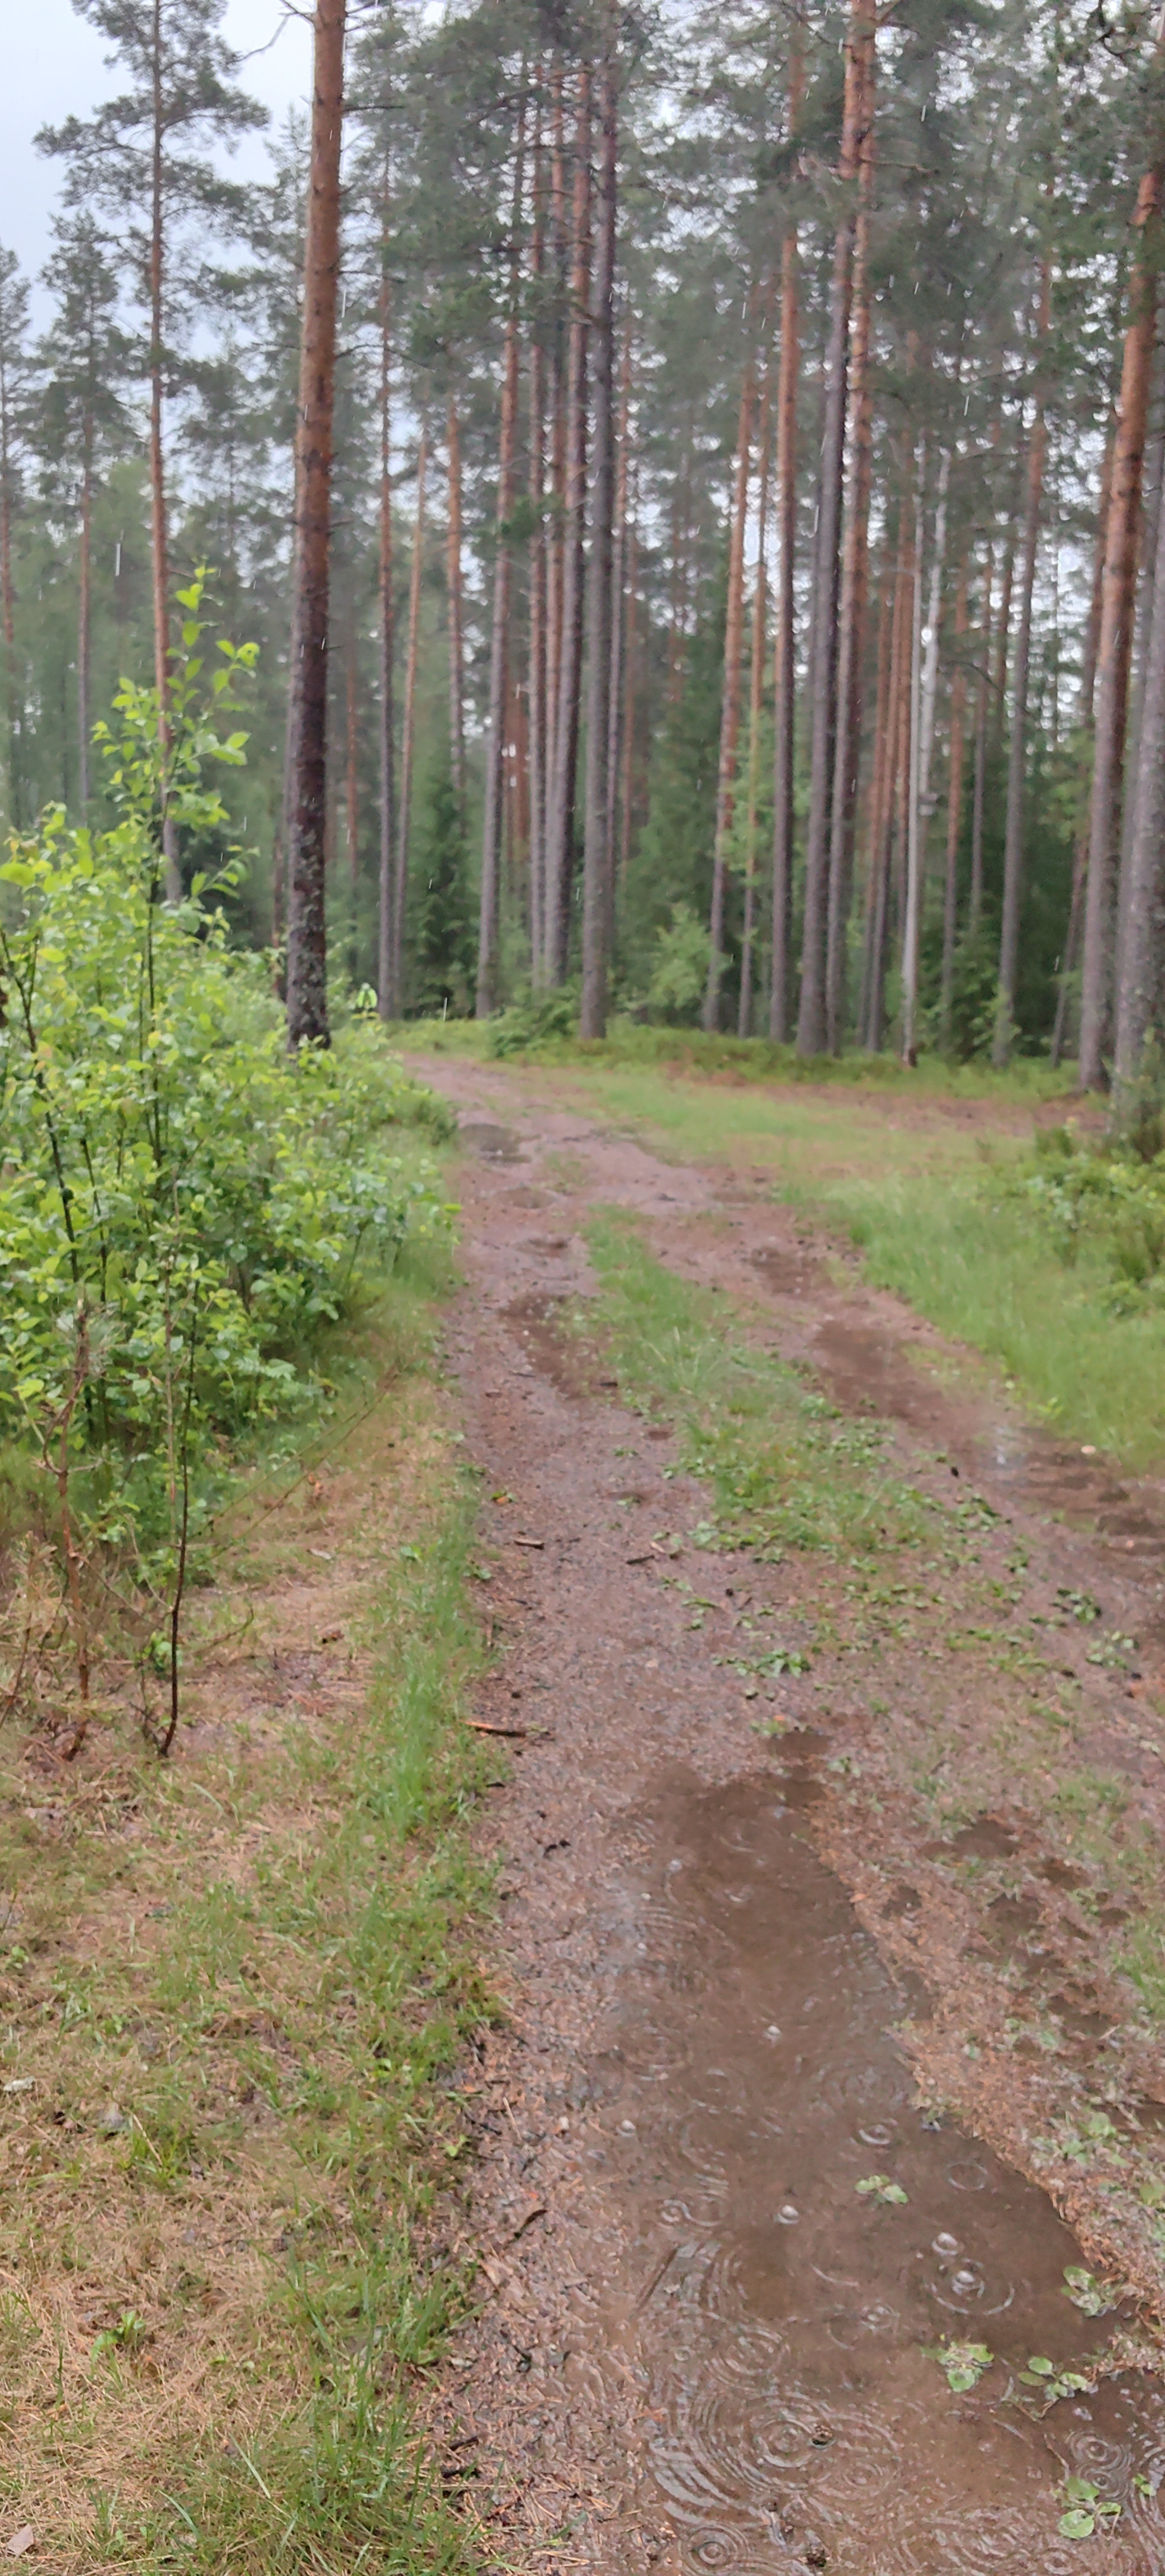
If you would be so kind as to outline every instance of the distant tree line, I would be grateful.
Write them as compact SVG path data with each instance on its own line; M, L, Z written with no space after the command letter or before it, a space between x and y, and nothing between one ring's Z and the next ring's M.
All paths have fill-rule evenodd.
M17 831L53 798L94 819L103 793L88 737L121 669L153 677L164 740L178 576L212 563L221 627L259 639L250 768L231 788L252 859L237 935L284 946L292 1036L327 1036L329 971L375 986L381 1012L493 1010L520 991L576 987L583 1034L600 1035L612 1004L772 1036L808 1055L845 1048L1077 1055L1084 1084L1135 1086L1155 1060L1165 969L1165 579L1158 585L1165 389L1159 330L1165 71L1157 22L1039 1L900 0L643 12L612 0L469 0L434 24L420 8L317 0L312 102L269 146L266 178L240 183L230 150L263 121L223 35L224 0L74 0L109 42L116 86L107 104L38 138L61 172L42 332L12 254L0 257L0 593L4 796ZM200 856L166 833L171 892Z

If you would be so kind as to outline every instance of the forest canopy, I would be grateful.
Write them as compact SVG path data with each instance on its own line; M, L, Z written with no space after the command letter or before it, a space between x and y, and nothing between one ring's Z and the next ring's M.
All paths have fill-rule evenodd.
M1154 618L1165 403L1157 330L1164 141L1161 36L1146 12L951 0L686 8L466 6L444 12L319 0L312 107L266 138L267 176L241 182L231 155L263 118L224 32L224 0L75 0L109 45L111 97L37 138L60 178L42 330L13 254L0 255L0 582L3 616L3 798L15 831L58 804L76 824L110 819L91 731L123 680L154 687L164 737L180 583L206 564L217 631L256 644L247 765L225 787L229 831L248 855L227 907L235 942L276 949L295 1042L328 1035L328 978L375 992L382 1015L478 1012L562 989L594 1037L611 1007L826 1050L1077 1055L1086 1085L1142 1079L1160 1020L1165 767L1165 590ZM172 902L215 854L163 818L163 884Z

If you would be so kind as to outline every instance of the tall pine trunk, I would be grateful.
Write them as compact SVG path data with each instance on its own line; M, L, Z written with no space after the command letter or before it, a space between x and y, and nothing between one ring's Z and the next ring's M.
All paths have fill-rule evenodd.
M404 697L402 716L400 788L393 898L393 943L399 1011L403 1013L405 993L405 949L415 736L420 617L424 559L428 441L428 419L422 407L417 463L414 532L410 573Z
M967 633L968 557L964 550L959 567L954 614L954 661L950 700L950 736L944 881L943 936L940 988L940 1030L943 1046L949 1048L952 1031L953 981L958 922L958 853L962 819L965 743L966 669L963 650Z
M1083 1088L1103 1087L1111 1026L1114 924L1120 850L1124 751L1140 519L1141 480L1158 298L1157 252L1147 239L1156 230L1165 179L1165 150L1158 130L1153 161L1141 179L1134 222L1137 244L1129 284L1129 320L1124 343L1119 411L1114 442L1097 663L1097 702L1090 814L1078 1074ZM1158 68L1165 43L1165 29L1158 36Z
M550 253L553 267L554 299L549 392L549 477L551 508L545 536L546 588L544 801L542 891L542 953L538 973L543 983L553 980L552 923L554 904L550 879L553 803L557 773L558 695L562 650L564 545L565 540L567 347L569 334L564 91L562 59L555 60L551 81Z
M890 930L892 877L896 820L901 804L910 737L910 652L913 579L909 499L904 492L900 506L896 580L892 623L888 718L884 776L877 846L877 876L872 919L866 1045L869 1052L880 1051L884 1037L885 979Z
M296 456L295 553L290 658L291 709L288 838L288 940L287 1011L289 1045L328 1042L325 852L327 764L327 693L332 459L346 0L317 0L314 25L313 90Z
M79 752L79 800L82 819L86 819L90 794L91 611L91 563L93 484L93 423L91 414L87 409L83 427L83 450L79 541L79 573L77 659L77 689Z
M678 704L683 692L687 642L688 552L690 529L690 499L692 425L690 413L686 421L679 467L673 480L670 513L671 522L668 648L667 653L667 705Z
M531 977L536 986L543 980L545 947L545 894L547 738L547 548L544 519L546 440L542 281L545 259L545 212L543 187L542 72L539 66L536 87L536 120L533 141L532 209L533 215L530 257L532 300L529 357L529 479L530 523L528 588L529 831L529 890Z
M771 972L769 1034L775 1043L787 1042L791 985L796 637L795 620L795 570L797 490L797 408L799 365L798 246L796 227L788 225L782 247L780 313L780 365L777 401L776 508L779 554L774 653L774 820ZM803 42L800 15L795 13L791 29L789 79L789 139L796 135L804 94Z
M733 823L738 746L743 635L744 560L755 387L753 355L749 351L740 399L729 554L718 774L710 922L710 955L703 1014L704 1029L711 1031L719 1026L719 995L724 963L724 940L729 838Z
M1080 695L1080 720L1091 753L1094 719L1095 682L1101 613L1103 571L1106 554L1108 517L1114 440L1111 430L1106 445L1099 500L1093 581L1082 659ZM1072 979L1078 958L1086 887L1089 836L1087 807L1076 831L1068 922L1058 981L1057 1004L1049 1057L1053 1069L1058 1068L1065 1050Z
M345 819L353 947L355 940L356 904L359 876L359 696L358 627L354 599L350 610L346 664L346 758Z
M466 796L464 711L463 574L462 569L463 533L462 475L459 422L454 391L450 388L447 405L448 507L446 566L449 674L450 759L452 787L459 832L464 841L466 826Z
M638 602L638 524L633 501L629 531L626 621L624 653L624 698L622 722L620 763L621 771L618 874L620 889L625 888L630 862L634 818L638 664L637 606Z
M811 658L810 714L810 790L806 842L805 901L797 1049L802 1056L823 1053L827 1042L827 973L831 800L837 709L839 557L856 206L847 201L835 238L825 370L820 496L814 587L815 649ZM858 169L870 0L852 0L846 46L843 121L838 176L848 201Z
M830 820L826 970L827 1043L832 1053L840 1054L845 1036L848 931L861 740L863 672L868 584L868 523L872 460L872 424L869 379L870 310L869 245L873 178L876 63L876 0L865 0L855 15L852 43L858 54L855 76L858 95L856 152L859 196L854 235L849 362L850 449L849 488L842 571L838 650L836 734Z
M900 765L900 781L905 790L906 877L902 945L901 1055L904 1066L912 1067L917 1061L917 997L924 871L923 817L921 804L922 704L922 562L926 468L926 437L919 443L910 588L908 718L905 756Z
M945 449L941 457L936 499L934 539L929 570L929 587L924 619L920 701L919 802L925 868L925 840L933 807L930 783L937 716L939 648L946 546L950 453Z
M378 356L379 464L377 644L378 659L379 864L378 869L378 1010L389 1021L399 1016L400 1000L394 943L395 771L394 671L395 657L395 623L391 473L391 159L386 145L381 179L380 244L381 273L378 306Z
M605 1035L612 860L609 782L613 602L612 598L615 465L613 382L618 140L616 30L613 0L608 0L598 87L600 142L597 175L594 285L591 317L593 408L593 467L592 522L587 605L588 684L580 1034L586 1040Z
M1148 1049L1161 1036L1163 975L1165 971L1165 511L1158 513L1152 606L1142 685L1142 714L1117 976L1114 1080L1116 1123L1129 1124L1137 1115L1139 1082L1148 1069Z
M1016 643L1006 816L998 1004L992 1058L997 1070L1007 1065L1011 1051L1019 956L1019 934L1022 881L1024 802L1026 774L1028 698L1033 598L1041 516L1046 448L1045 388L1041 378L1051 313L1050 263L1042 261L1038 327L1037 377L1030 437L1019 620Z
M611 587L612 603L611 661L607 719L607 835L609 859L608 947L614 941L616 889L619 871L616 857L625 703L625 672L629 641L629 612L626 598L630 532L628 510L630 466L630 414L632 379L631 327L629 319L625 327L620 383L614 535Z
M158 706L158 734L163 764L162 838L165 892L172 902L182 897L176 826L167 804L170 746L169 582L167 520L163 435L164 303L165 265L164 150L165 129L162 70L162 0L153 0L150 41L152 102L149 282L150 314L149 380L150 384L149 457L152 598L155 684Z
M753 599L750 669L750 700L745 841L744 910L737 1034L744 1039L751 1034L756 922L757 828L760 775L760 739L763 710L767 636L767 537L772 369L767 361L759 433L757 560Z
M882 814L888 746L891 654L894 619L895 586L893 560L887 541L879 595L873 762L868 792L866 837L867 843L863 953L858 1020L858 1042L863 1048L867 1045L873 966L873 937L878 905Z
M497 1006L504 813L505 759L509 690L509 633L512 560L508 525L513 507L518 388L518 311L519 253L523 190L525 100L519 110L511 223L508 309L504 345L490 670L489 730L487 744L476 1002L476 1017L487 1018Z
M568 973L574 873L574 828L582 666L587 452L588 319L590 284L590 70L580 66L578 111L576 116L569 343L565 415L565 481L563 513L561 612L553 773L547 847L547 957L549 981L561 985Z
M968 923L972 936L978 929L982 913L986 775L990 729L992 609L994 561L994 542L989 540L985 555L982 584L979 635L980 662L976 703Z

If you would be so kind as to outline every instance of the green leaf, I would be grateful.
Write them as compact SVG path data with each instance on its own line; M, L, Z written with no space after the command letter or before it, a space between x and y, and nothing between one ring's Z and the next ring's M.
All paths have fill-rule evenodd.
M1095 2514L1086 2506L1072 2506L1061 2515L1058 2528L1062 2536L1074 2539L1091 2537L1096 2529Z

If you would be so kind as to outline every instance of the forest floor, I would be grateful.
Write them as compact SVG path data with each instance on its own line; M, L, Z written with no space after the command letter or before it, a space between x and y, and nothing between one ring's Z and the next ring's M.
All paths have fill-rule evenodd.
M827 2567L841 2576L1066 2571L1094 2533L1119 2576L1156 2576L1165 2563L1165 2384L1157 2373L1165 2311L1165 1932L1158 1864L1165 1814L1165 1493L1076 1440L1036 1427L988 1364L862 1274L854 1248L775 1191L772 1159L679 1136L645 1142L567 1072L413 1058L462 1120L464 1288L449 1325L448 1359L483 1492L477 1572L495 1666L478 1691L477 1724L498 1729L482 1854L499 1863L501 2024L479 2035L464 2098L476 2152L463 2183L485 2297L454 2343L432 2422L494 2566L617 2571Z

